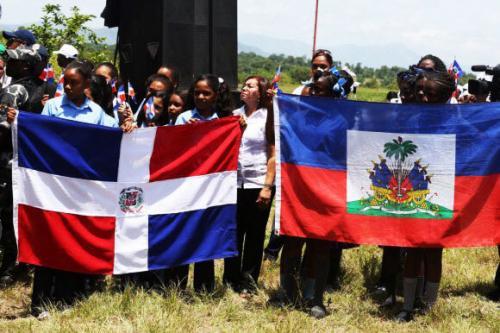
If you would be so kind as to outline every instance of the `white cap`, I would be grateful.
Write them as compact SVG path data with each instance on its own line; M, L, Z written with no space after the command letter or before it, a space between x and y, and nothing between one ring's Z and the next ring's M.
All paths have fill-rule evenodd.
M76 59L79 53L77 49L71 45L67 44L64 44L58 51L54 51L54 54L62 55L67 58L72 59Z

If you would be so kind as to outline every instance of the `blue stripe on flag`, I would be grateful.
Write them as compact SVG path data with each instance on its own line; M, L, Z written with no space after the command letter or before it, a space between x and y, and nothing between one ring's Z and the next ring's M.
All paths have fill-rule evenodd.
M236 210L236 205L227 205L208 208L203 210L164 215L149 216L149 253L148 264L149 270L154 270L179 266L191 263L220 258L232 257L237 255Z
M121 129L116 129L93 125L45 116L21 112L18 117L18 152L19 166L57 175L75 178L104 181L117 181L122 133Z
M375 103L335 100L327 98L297 96L283 94L278 97L280 113L281 147L281 161L285 163L336 170L346 170L347 130L416 134L456 134L456 176L479 176L500 173L500 103L493 103L454 105L449 104L443 105L403 105L383 103Z

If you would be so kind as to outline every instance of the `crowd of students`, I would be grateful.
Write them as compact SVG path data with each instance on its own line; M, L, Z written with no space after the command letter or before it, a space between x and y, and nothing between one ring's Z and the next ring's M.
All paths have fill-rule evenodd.
M280 291L268 301L275 306L298 306L305 309L314 317L321 318L328 314L323 301L325 290L338 288L342 250L355 246L323 240L278 236L273 232L265 250L265 232L275 191L275 154L272 103L273 92L269 80L260 76L250 76L241 83L241 107L234 106L230 90L224 79L212 74L200 75L191 85L188 91L179 90L179 78L174 68L164 65L148 78L146 84L147 96L139 103L133 100L133 93L124 98L119 96L120 75L112 63L93 64L78 58L78 50L69 45L64 45L57 52L59 65L63 70L59 87L42 76L50 55L44 47L36 44L31 32L18 31L3 34L9 40L0 63L0 104L9 107L0 127L1 154L0 177L4 186L1 197L2 245L3 253L0 271L0 282L4 287L12 284L17 276L28 273L31 268L16 264L17 250L12 221L12 200L10 166L12 151L9 125L15 118L18 110L110 127L119 127L127 133L141 127L164 126L177 126L202 121L209 121L233 115L239 117L243 134L238 163L237 218L237 243L239 256L224 260L223 282L235 291L247 295L257 292L263 256L270 260L277 260L281 250L280 267ZM375 291L388 295L382 306L395 305L398 276L403 273L404 305L396 320L409 322L417 311L426 312L435 304L441 279L442 249L405 249L394 247L383 247L381 277ZM399 93L392 97L401 103L450 103L456 91L456 81L439 58L428 54L408 70L398 74ZM103 278L45 268L35 267L31 308L32 314L40 318L47 316L46 304L72 305L76 299L102 287ZM310 78L293 92L299 95L343 99L348 97L354 82L352 74L348 68L336 69L329 50L317 50L312 57ZM125 275L115 278L115 283L121 288L128 285L154 289L173 284L181 288L187 288L189 265L166 270ZM194 264L193 289L198 292L212 292L215 287L214 260ZM500 278L497 273L497 284L500 289ZM498 290L491 297L498 299Z

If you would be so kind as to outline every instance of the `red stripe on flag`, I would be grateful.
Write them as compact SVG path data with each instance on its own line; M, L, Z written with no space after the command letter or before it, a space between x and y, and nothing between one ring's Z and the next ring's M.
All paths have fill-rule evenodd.
M455 177L455 213L452 220L382 217L348 214L346 206L346 172L330 170L286 164L282 164L282 184L281 233L285 235L333 240L358 244L389 245L407 247L459 247L492 246L500 244L500 212L499 208L500 186L496 186L498 176L474 177Z
M114 259L115 217L91 217L48 211L24 205L19 205L18 233L19 261L30 264L67 271L92 274L112 274Z
M237 117L229 117L221 119L187 125L164 127L158 127L152 155L150 162L150 182L208 174L226 171L237 171L238 155L242 132Z

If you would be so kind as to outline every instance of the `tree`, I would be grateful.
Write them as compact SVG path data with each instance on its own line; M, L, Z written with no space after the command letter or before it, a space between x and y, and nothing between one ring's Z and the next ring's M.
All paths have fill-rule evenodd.
M95 16L81 13L78 7L72 7L70 16L67 16L62 13L60 5L52 4L46 4L43 10L43 14L40 24L34 24L28 27L34 34L37 38L37 42L46 47L50 53L58 49L64 44L71 44L80 51L81 57L96 62L98 62L110 59L111 53L106 47L101 45L105 39L97 37L96 33L86 26Z

